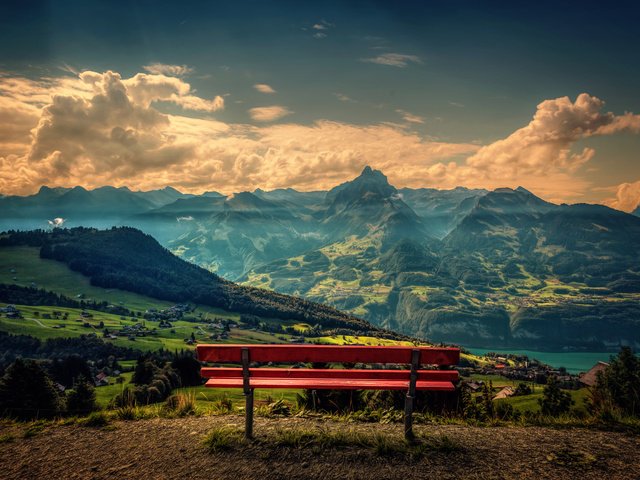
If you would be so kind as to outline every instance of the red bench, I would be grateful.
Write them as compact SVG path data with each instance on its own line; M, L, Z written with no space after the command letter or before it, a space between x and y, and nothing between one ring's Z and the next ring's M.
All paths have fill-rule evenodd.
M455 384L458 380L458 372L449 368L459 362L460 351L456 348L387 346L273 345L197 345L197 355L201 362L228 364L241 364L241 368L215 367L202 367L201 375L207 379L206 388L243 388L246 406L245 436L251 439L253 428L253 389L258 388L370 390L407 390L404 415L405 435L408 439L413 439L412 417L415 392L419 390L449 392L455 390ZM266 363L291 364L300 363L397 364L410 365L409 369L399 370L330 368L332 369L250 367L250 363ZM423 365L434 366L438 369L421 369Z

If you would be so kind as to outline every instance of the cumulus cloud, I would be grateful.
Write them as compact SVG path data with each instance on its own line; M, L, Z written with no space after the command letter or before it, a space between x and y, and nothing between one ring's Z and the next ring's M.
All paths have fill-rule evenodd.
M252 87L259 92L267 94L273 94L277 92L270 86L271 85L266 84L256 84Z
M37 111L37 118L30 125L29 143L23 143L27 154L7 154L11 149L1 152L0 171L7 173L0 182L3 191L24 190L34 183L97 184L136 175L139 171L150 171L167 168L183 160L193 152L194 146L168 133L170 125L169 117L151 106L156 102L169 101L191 110L213 111L223 108L219 100L208 101L190 94L190 86L179 79L162 75L138 74L126 80L117 73L109 71L103 74L87 71L72 81L66 80L47 85L51 89L48 101L42 108L23 102L22 106L30 116L24 117L32 120ZM32 89L37 97L46 86L23 81L21 87ZM14 104L20 100L12 98Z
M211 100L207 100L190 94L191 86L179 78L156 74L137 73L134 77L121 81L133 101L148 108L153 101L165 101L174 103L188 110L214 112L224 108L224 99L220 95ZM100 74L93 72L84 72L79 76L87 83L101 82Z
M602 113L604 102L598 98L582 93L573 102L567 97L563 97L544 101L538 105L535 115L529 124L517 130L506 138L482 148L466 162L468 166L480 172L486 177L511 178L516 175L543 175L555 170L560 170L572 173L592 158L595 151L587 146L578 152L572 152L571 148L577 141L596 135L609 134L628 129L628 122L622 122L612 113Z
M157 63L143 66L144 70L150 73L155 74L181 77L182 76L188 75L194 72L194 69L185 65L173 65Z
M374 57L361 59L361 61L369 63L373 63L381 65L391 66L401 68L407 67L411 63L417 64L421 64L422 60L418 56L414 55L410 55L395 53L386 53Z
M541 102L530 122L502 140L482 147L474 144L439 141L411 130L406 124L353 124L323 120L306 125L290 123L268 124L293 112L282 106L258 107L249 111L256 124L227 123L213 118L163 113L164 102L211 102L197 96L181 78L142 73L126 79L114 72L84 72L78 76L37 80L0 78L0 191L5 194L31 194L42 185L95 187L108 184L146 190L171 185L192 193L213 190L229 193L261 187L267 189L291 187L307 190L329 188L358 174L366 164L382 170L396 186L452 188L457 185L491 188L522 185L554 202L580 198L591 187L578 171L594 154L590 148L574 152L575 143L591 136L625 132L638 132L638 116L631 114L618 116L603 111L603 101L585 94L572 101L566 97ZM611 203L615 208L632 209L637 183L625 187ZM406 123L417 123L420 118L400 109ZM200 105L193 105L192 110L208 111Z
M249 113L250 117L255 121L260 122L269 122L274 121L294 113L287 108L283 106L274 105L272 106L250 108Z
M627 212L631 212L640 206L640 180L632 183L623 183L617 186L616 191L616 197L608 199L604 201L605 204L613 208Z

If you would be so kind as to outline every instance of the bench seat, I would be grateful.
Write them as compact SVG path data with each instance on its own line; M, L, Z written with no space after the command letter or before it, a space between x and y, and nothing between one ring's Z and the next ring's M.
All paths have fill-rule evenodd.
M287 379L318 378L357 379L404 380L408 382L412 371L403 369L339 369L277 368L263 367L265 368L249 368L249 377L254 378L283 378ZM417 370L417 381L442 381L457 382L459 378L458 370ZM243 378L243 368L222 368L202 367L201 376L205 378Z
M407 390L409 386L409 379L401 380L368 379L364 378L355 379L351 378L281 378L253 377L249 380L250 388L291 389L312 389L319 390L323 389L340 390ZM439 381L417 380L416 385L416 390L442 391L455 391L455 385L450 381ZM226 378L210 378L205 385L211 388L243 388L243 378Z

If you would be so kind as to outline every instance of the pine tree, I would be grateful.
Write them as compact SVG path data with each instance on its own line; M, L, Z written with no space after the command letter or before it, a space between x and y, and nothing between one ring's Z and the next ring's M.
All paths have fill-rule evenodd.
M617 357L612 358L610 364L598 377L594 391L592 393L594 407L601 409L605 404L611 404L627 414L636 416L640 415L640 358L634 354L629 347L623 347Z
M543 391L543 398L538 400L543 415L558 416L569 411L574 402L570 394L561 390L557 379L553 376L548 376L547 383Z
M26 420L36 418L50 418L60 414L62 403L53 382L39 365L33 360L24 360L19 358L8 368L4 376L0 381L0 414Z
M74 415L85 415L93 411L97 410L95 387L83 376L79 376L74 384L73 389L68 392L67 397L67 412Z

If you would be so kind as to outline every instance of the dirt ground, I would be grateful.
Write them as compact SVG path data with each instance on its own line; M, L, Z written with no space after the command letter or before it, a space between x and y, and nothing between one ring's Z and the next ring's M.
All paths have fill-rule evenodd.
M204 435L216 427L229 425L242 426L242 416L213 416L176 419L155 419L113 423L101 429L75 425L53 426L25 439L23 425L0 425L0 478L5 479L219 479L349 479L436 478L488 479L499 478L526 479L640 479L640 436L583 429L554 429L531 427L416 426L416 434L431 438L449 437L457 447L453 449L434 449L417 458L402 454L383 455L370 448L356 446L322 449L277 446L266 441L238 445L226 451L210 453L203 444ZM398 439L402 433L402 425L350 424L322 420L295 418L272 419L256 418L255 435L259 439L278 429L349 429L368 434L383 434Z

